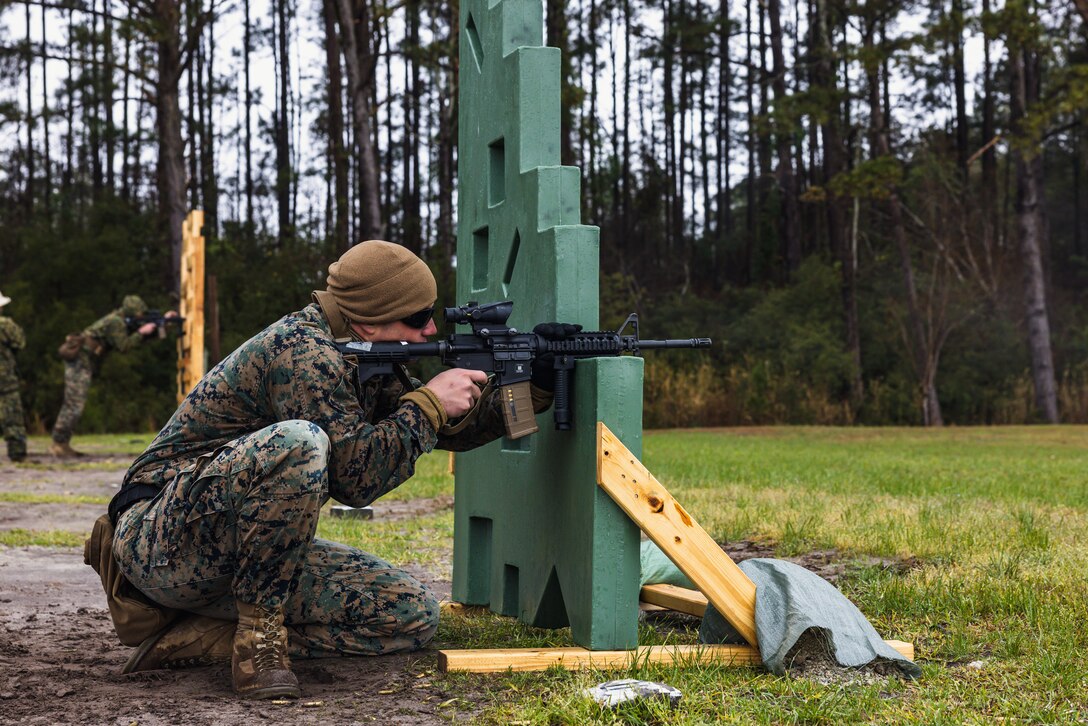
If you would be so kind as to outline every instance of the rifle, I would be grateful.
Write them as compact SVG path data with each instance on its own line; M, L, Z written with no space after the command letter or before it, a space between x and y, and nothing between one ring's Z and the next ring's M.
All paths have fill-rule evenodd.
M357 382L359 386L373 376L396 374L396 366L423 357L438 357L445 366L485 371L494 376L493 383L499 387L507 435L514 440L538 431L532 406L529 385L533 361L546 354L554 355L555 382L554 391L554 417L556 430L571 430L571 372L577 359L618 356L623 353L639 354L642 350L670 348L706 348L712 344L709 338L643 340L638 337L638 316L632 312L618 331L583 331L558 339L548 339L535 333L522 333L506 324L514 306L512 300L480 304L471 301L463 306L444 309L445 321L457 325L472 325L472 334L450 334L444 341L423 343L391 342L353 342L336 344L341 353L356 360ZM629 325L632 331L630 335L623 334Z
M178 316L167 317L159 311L155 310L150 310L142 315L133 317L124 317L126 327L129 333L135 332L142 326L147 323L154 323L157 328L158 337L162 338L165 337L165 327L169 325L178 325L179 332L182 330L181 325L185 322L185 318Z

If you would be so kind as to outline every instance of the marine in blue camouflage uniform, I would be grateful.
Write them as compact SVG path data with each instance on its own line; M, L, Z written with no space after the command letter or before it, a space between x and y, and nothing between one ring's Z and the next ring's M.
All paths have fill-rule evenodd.
M314 537L320 508L328 498L360 508L411 478L417 457L435 448L467 450L498 438L505 431L497 394L481 402L470 425L454 436L440 434L449 417L462 415L472 408L485 375L477 371L447 370L410 392L396 376L374 377L357 388L353 363L341 356L334 343L345 338L423 341L436 330L430 316L436 297L434 278L421 260L400 245L372 240L356 246L330 267L329 290L315 293L315 303L280 319L236 350L202 379L148 448L133 464L109 510L117 520L113 553L127 579L157 603L198 614L140 646L125 672L233 657L234 690L250 697L298 696L299 690L287 656L375 655L420 648L430 641L437 627L438 604L429 591L409 574L368 553ZM534 388L534 407L543 411L550 403L550 392Z
M74 450L69 443L84 409L92 380L104 357L111 351L127 352L149 337L156 329L155 323L145 323L139 330L130 332L124 318L138 317L147 312L148 307L138 295L128 295L123 299L122 306L99 319L82 332L82 345L75 359L65 361L64 392L63 402L54 424L50 451L54 456L66 457L79 456L80 452Z
M8 317L0 315L0 431L6 441L8 457L15 463L25 459L27 452L27 436L23 409L20 396L20 382L15 358L15 354L24 348L26 343L24 331L15 321ZM9 298L0 293L0 310L10 302Z

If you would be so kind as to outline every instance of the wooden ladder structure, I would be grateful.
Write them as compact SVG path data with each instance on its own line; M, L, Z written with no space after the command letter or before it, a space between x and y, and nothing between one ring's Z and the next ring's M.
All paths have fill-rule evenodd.
M657 546L661 548L697 587L698 591L667 585L653 585L642 588L640 598L651 605L702 616L709 601L749 645L711 645L643 646L632 650L596 651L578 648L439 650L439 670L480 672L544 670L551 667L613 669L627 667L633 663L756 665L761 663L755 627L755 584L605 425L597 422L597 482ZM890 640L886 643L912 661L915 652L911 643Z

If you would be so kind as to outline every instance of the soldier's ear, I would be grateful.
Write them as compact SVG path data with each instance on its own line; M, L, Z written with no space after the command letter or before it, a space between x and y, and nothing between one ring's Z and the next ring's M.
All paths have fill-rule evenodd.
M351 323L351 327L361 339L365 341L372 340L378 333L382 326L378 325L355 322Z

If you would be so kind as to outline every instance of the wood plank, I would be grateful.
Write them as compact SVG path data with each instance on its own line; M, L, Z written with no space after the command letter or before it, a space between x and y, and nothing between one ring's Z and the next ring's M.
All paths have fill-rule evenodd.
M439 650L439 671L444 672L456 671L467 672L538 671L557 666L571 670L593 668L605 670L625 668L634 663L660 663L684 665L697 665L714 664L736 666L753 666L763 664L757 649L745 645L678 645L674 646L643 646L633 650L595 651L579 648ZM889 639L888 644L907 658L913 660L914 650L912 644Z
M667 584L654 584L641 587L640 600L663 608L696 616L702 617L706 609L708 602L707 598L699 591Z
M598 483L648 536L658 545L750 645L757 646L754 616L756 586L624 445L602 422L597 423L597 471Z
M185 319L177 341L178 360L177 369L177 399L179 404L204 375L205 299L205 239L201 233L204 222L203 210L192 210L183 222L183 237L180 264L179 299L178 312Z
M684 663L697 664L720 663L731 665L756 665L762 663L758 652L749 646L723 645L679 645L675 646L642 646L633 650L592 651L579 647L532 649L499 649L439 650L439 670L443 672L455 671L474 672L523 671L538 671L557 666L572 670L584 668L613 669L625 668L634 663Z

